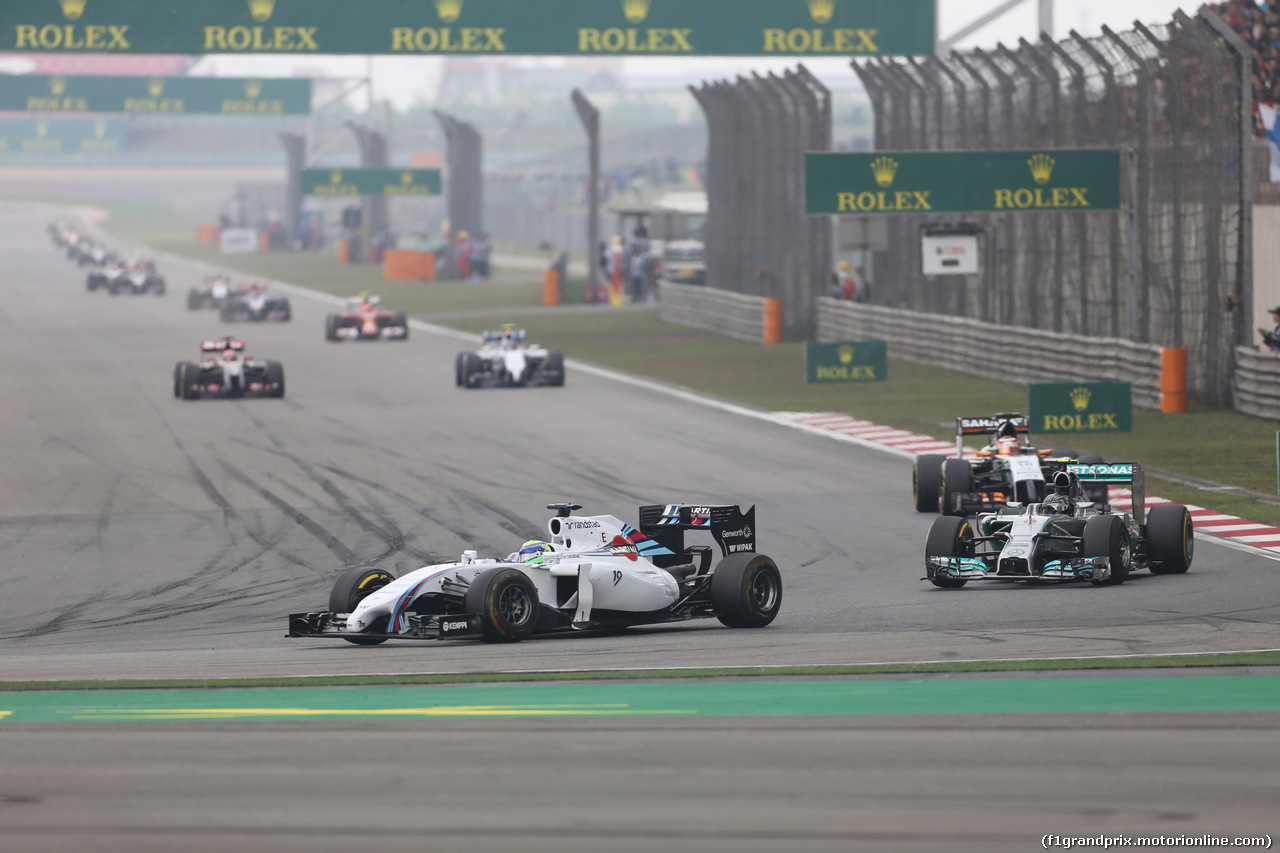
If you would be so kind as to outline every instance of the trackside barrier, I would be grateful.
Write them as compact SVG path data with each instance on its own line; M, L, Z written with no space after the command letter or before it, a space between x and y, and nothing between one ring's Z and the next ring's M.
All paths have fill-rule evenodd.
M891 358L941 366L974 375L1021 383L1099 381L1130 382L1133 405L1153 410L1161 406L1161 347L1119 339L1091 337L1019 327L1007 327L975 320L844 301L823 296L817 299L819 341L886 339Z
M672 283L664 280L660 286L659 318L665 322L713 331L734 338L758 343L765 339L765 297L747 295L703 286Z
M1234 374L1233 401L1235 410L1248 414L1269 419L1280 419L1280 355L1239 346L1235 351L1236 367Z
M1161 411L1165 413L1186 413L1188 409L1187 386L1187 349L1166 347L1161 350Z

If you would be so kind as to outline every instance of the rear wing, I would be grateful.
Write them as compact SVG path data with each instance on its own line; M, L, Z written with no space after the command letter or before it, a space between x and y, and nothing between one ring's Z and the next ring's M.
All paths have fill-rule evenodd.
M1139 463L1100 463L1094 464L1069 461L1062 462L1056 461L1049 464L1075 475L1078 482L1082 484L1123 485L1130 487L1132 494L1132 515L1139 524L1145 523L1145 475Z
M994 435L1006 424L1013 426L1020 440L1024 439L1030 434L1029 423L1029 418L1018 413L999 413L993 417L966 418L962 417L956 419L956 435L957 457L963 457L964 451L963 440L966 436L979 435Z
M506 332L502 330L497 331L491 330L485 330L482 334L482 341L487 343L498 342L504 339ZM512 336L515 341L522 342L526 339L526 331L522 329L518 330L512 330Z
M243 341L228 338L220 340L207 340L201 342L201 352L205 353L212 352L222 352L226 350L243 351L245 346Z
M639 528L642 533L654 539L676 554L684 553L684 530L708 530L720 547L723 557L735 552L755 552L755 532L754 505L744 513L737 505L660 505L643 506L639 507Z

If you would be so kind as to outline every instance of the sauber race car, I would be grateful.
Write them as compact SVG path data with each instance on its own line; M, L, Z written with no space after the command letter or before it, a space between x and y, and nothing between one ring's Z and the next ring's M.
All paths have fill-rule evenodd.
M289 301L286 297L272 296L268 294L266 285L254 284L236 289L228 294L220 309L220 316L223 321L228 322L244 321L257 322L271 321L282 322L291 320L291 309Z
M328 314L325 323L325 338L330 341L353 340L407 340L409 332L407 317L403 312L393 312L380 308L380 297L371 295L348 298L345 314Z
M458 562L427 566L397 578L382 568L354 567L345 571L333 586L327 611L290 614L289 637L327 637L369 646L390 639L420 640L469 637L491 642L516 642L533 634L715 618L731 628L759 628L773 622L782 599L781 575L773 560L755 552L754 507L744 513L736 506L655 505L639 507L639 530L610 515L578 516L574 504L552 504L548 541L530 541L503 559L479 559L473 550L464 551ZM684 545L686 531L708 531L719 547L721 558L714 564L710 545Z
M1006 580L1044 582L1088 580L1095 584L1123 584L1132 570L1146 568L1154 574L1184 574L1191 565L1194 547L1193 525L1186 506L1162 503L1146 510L1144 475L1140 465L1132 463L1088 464L1057 459L1046 466L1051 470L1051 492L1039 502L1010 504L979 515L973 520L958 516L937 517L929 531L925 549L926 578L936 586L950 589L962 587L970 580ZM1132 488L1132 511L1115 512L1107 505L1089 501L1084 484L1123 484Z
M991 418L956 418L956 455L952 458L936 454L923 454L916 457L913 472L913 494L917 511L960 516L997 509L1008 502L1028 503L1040 501L1046 493L1046 467L1050 457L1062 455L1057 450L1036 448L1029 443L1029 419L1017 413L1000 413ZM992 442L975 452L973 459L965 458L964 437L974 435L992 435ZM1088 488L1091 501L1105 503L1107 496L1105 485L1091 484ZM1086 455L1079 458L1080 462L1101 463L1102 457Z
M111 263L101 269L89 273L87 279L87 290L92 291L102 288L107 290L111 295L152 293L158 296L167 292L164 278L157 273L153 261L136 258L126 263Z
M456 383L459 387L476 388L487 385L504 385L513 386L536 385L562 386L566 380L562 352L525 343L526 333L508 326L500 331L485 331L482 336L482 345L479 351L458 353L455 362Z
M238 286L233 284L230 276L224 273L221 273L204 277L201 286L191 288L188 293L187 306L189 310L199 310L211 308L220 309L229 294Z
M174 395L183 399L197 399L207 397L283 397L285 392L283 367L278 361L257 359L244 353L244 342L231 337L201 342L202 362L178 362L174 369Z

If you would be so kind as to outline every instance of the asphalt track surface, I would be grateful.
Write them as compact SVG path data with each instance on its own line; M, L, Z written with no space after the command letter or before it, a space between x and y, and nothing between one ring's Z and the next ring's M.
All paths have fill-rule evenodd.
M564 389L463 391L452 384L457 340L416 330L405 344L329 344L321 336L325 303L295 295L292 324L223 326L212 313L187 312L183 295L203 271L195 264L164 259L168 297L114 297L85 291L84 273L55 251L44 230L50 210L0 203L0 401L0 540L6 592L0 599L0 679L213 677L769 665L1223 651L1280 646L1280 563L1199 540L1194 569L1183 577L1136 576L1121 587L979 585L943 592L920 580L927 518L910 511L909 462L573 369ZM0 741L6 777L0 790L0 835L32 849L321 849L434 838L428 849L785 849L1031 849L1044 833L1275 830L1275 713L816 718L681 722L596 720L244 723L49 729L31 725ZM756 504L759 547L783 568L783 613L767 630L736 632L708 622L528 641L515 645L390 643L374 648L284 638L286 613L322 607L343 565L374 564L400 572L471 549L499 556L545 529L546 503L564 499L631 521L639 503L694 501ZM172 397L172 364L195 356L201 338L239 333L253 353L285 363L287 399L183 402Z

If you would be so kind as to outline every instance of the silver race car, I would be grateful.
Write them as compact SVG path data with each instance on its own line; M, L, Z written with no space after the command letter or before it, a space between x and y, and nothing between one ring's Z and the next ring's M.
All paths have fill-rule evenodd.
M485 331L482 336L482 347L476 352L458 352L455 362L456 386L470 388L494 385L515 386L535 385L562 386L566 380L562 352L526 343L526 332L507 325L502 331Z
M345 571L333 586L327 611L290 614L288 636L342 639L358 645L373 645L391 639L420 640L466 637L492 642L516 642L533 634L715 618L731 628L758 628L770 624L778 613L782 595L781 575L773 560L755 551L754 507L744 513L735 505L655 505L639 507L639 530L610 515L578 516L576 504L551 504L555 514L548 522L549 541L531 540L503 559L480 559L473 550L463 551L460 561L423 567L398 578L382 568L354 567ZM711 546L684 544L686 531L707 531L718 545L721 558L714 563Z

